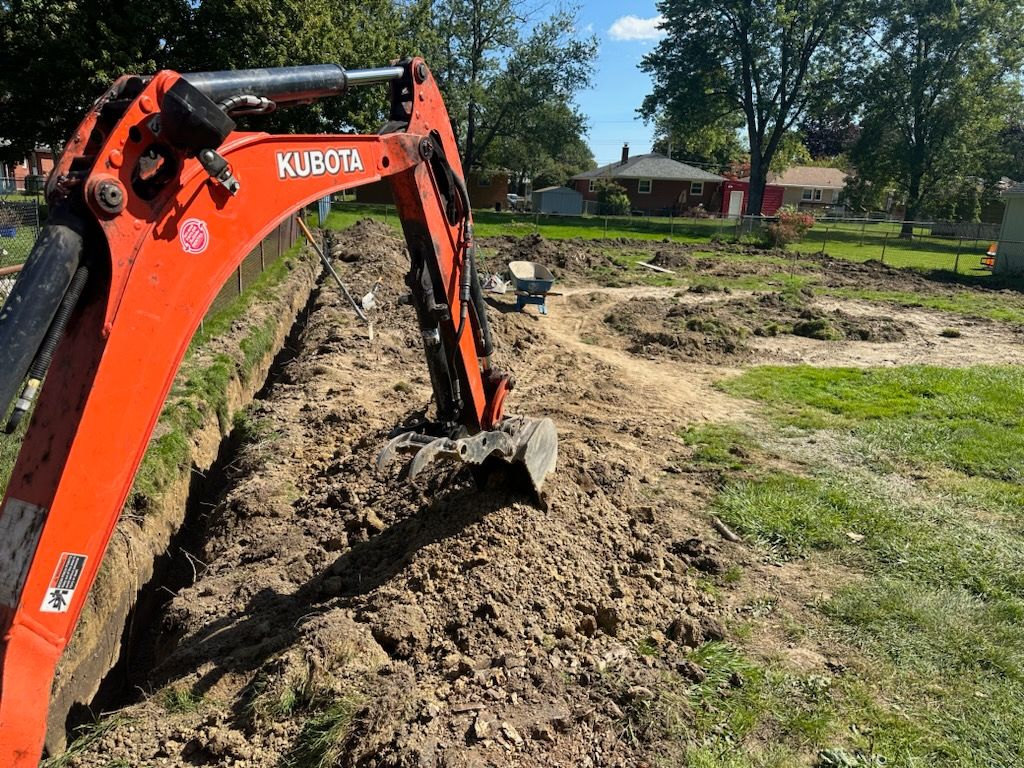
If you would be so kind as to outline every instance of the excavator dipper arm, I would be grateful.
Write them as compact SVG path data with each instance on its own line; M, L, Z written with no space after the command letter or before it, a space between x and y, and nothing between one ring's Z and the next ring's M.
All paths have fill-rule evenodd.
M35 768L42 752L51 684L60 655L69 641L179 365L200 322L221 287L246 254L284 218L326 194L388 178L412 258L407 280L423 336L439 416L429 435L399 435L396 449L487 458L480 446L493 431L498 458L526 461L536 489L554 465L558 443L550 420L504 419L503 405L511 380L490 364L491 343L473 262L472 221L457 148L439 91L426 65L416 58L388 68L348 72L335 65L181 75L166 70L148 78L123 77L89 110L47 183L47 198L53 213L0 315L0 416L28 378L15 414L23 413L46 377L0 510L0 766ZM391 119L381 135L277 135L236 131L231 113L257 112L343 93L353 85L381 82L391 84Z

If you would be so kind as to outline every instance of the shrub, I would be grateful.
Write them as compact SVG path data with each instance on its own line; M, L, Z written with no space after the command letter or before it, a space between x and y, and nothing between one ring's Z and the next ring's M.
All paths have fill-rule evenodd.
M631 206L626 189L613 181L607 180L598 180L595 186L600 212L609 215L625 215L629 213Z
M815 220L813 214L801 211L792 206L784 206L777 211L778 221L768 224L764 229L763 242L770 247L785 247L787 244L800 241L806 232L813 227Z

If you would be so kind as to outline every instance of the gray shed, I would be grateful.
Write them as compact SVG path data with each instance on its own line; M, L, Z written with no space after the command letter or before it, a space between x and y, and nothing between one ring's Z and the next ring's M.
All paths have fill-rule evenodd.
M1002 223L1000 230L997 254L993 271L999 274L1024 274L1024 184L1017 184L1006 190L1003 194L1005 205Z
M577 191L566 187L553 186L533 191L532 198L533 210L545 213L573 215L581 215L583 207L583 195Z

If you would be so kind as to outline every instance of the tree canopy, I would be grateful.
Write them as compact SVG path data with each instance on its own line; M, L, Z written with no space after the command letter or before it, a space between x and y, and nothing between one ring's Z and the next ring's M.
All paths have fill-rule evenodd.
M658 4L666 34L653 52L644 58L640 68L652 75L653 90L644 100L641 112L647 118L661 117L695 132L728 121L745 124L750 153L751 183L747 213L759 214L767 173L784 137L797 126L815 100L835 90L841 83L843 70L851 60L848 51L855 37L851 21L861 0L662 0Z
M439 78L467 168L501 167L521 176L530 175L553 159L578 156L585 169L592 158L582 152L582 137L587 126L573 100L575 95L589 84L597 40L576 33L576 12L562 8L547 18L536 19L524 0L441 0L434 4L432 27L427 55Z
M551 178L565 178L594 164L583 140L587 123L572 99L588 82L597 41L577 34L575 12L564 9L542 18L521 0L138 0L127 13L121 4L106 0L17 0L0 5L0 112L3 116L0 156L18 160L39 143L59 149L92 102L122 73L149 73L162 68L192 71L337 62L349 68L377 66L408 55L423 54L437 77L468 167L509 169L522 179L545 171ZM384 118L387 94L384 88L356 89L343 99L329 99L242 122L270 130L307 132L376 131Z
M1007 127L1005 117L1019 101L1019 85L1014 79L1021 62L1018 34L1022 19L1022 6L1015 0L960 0L956 3L918 0L888 0L876 9L872 26L864 31L871 55L862 68L860 94L862 106L861 134L851 154L859 174L877 186L891 185L905 196L908 223L927 212L928 202L939 190L976 188L985 171L987 159L997 154L1001 130ZM968 199L962 210L976 208ZM912 225L907 223L903 232L910 234Z

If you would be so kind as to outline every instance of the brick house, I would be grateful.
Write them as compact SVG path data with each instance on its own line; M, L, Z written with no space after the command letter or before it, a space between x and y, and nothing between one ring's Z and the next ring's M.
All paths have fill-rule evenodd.
M38 177L44 180L54 166L54 159L53 154L49 147L40 146L28 154L26 158L18 162L0 162L0 191L26 191L26 180L32 177ZM28 182L30 187L33 182Z
M780 174L768 173L767 184L783 188L782 205L815 210L838 205L846 185L847 173L837 167L792 166ZM748 177L742 181L749 181Z
M656 152L630 157L628 145L624 145L621 160L571 177L576 189L583 195L586 210L595 211L597 198L597 183L602 180L610 180L625 188L632 210L648 215L683 215L700 207L707 212L718 212L721 206L721 185L723 177L671 159Z

